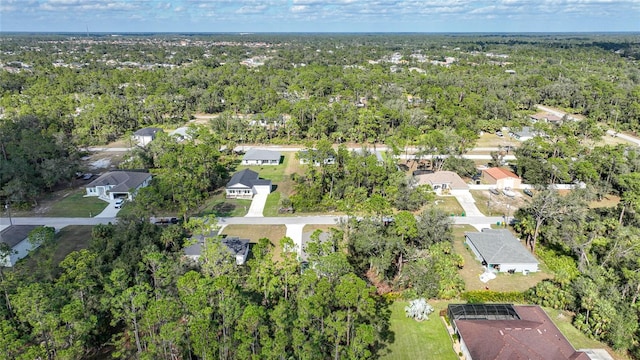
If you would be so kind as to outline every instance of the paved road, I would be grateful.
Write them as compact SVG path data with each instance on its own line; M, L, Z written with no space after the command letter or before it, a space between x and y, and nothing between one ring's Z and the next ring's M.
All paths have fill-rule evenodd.
M244 152L250 149L268 150L284 152L297 152L306 149L305 147L293 146L269 145L239 145L234 148L234 151L242 151ZM89 147L80 149L84 151L95 152L126 152L131 150L131 148L125 147ZM485 152L498 151L500 147L477 147L470 150L469 153L478 152ZM388 150L387 145L380 145L375 147L367 147L372 151L379 151L384 152ZM413 154L419 150L417 147L408 147L405 153ZM347 148L351 151L359 150L363 147L359 146L351 146Z
M636 138L632 136L621 133L616 132L613 130L607 130L607 134L614 137L618 137L619 138L640 146L640 139Z
M223 225L243 224L248 225L302 225L306 224L321 225L335 225L341 220L346 220L346 216L336 216L320 215L318 216L267 217L254 218L244 217L218 218L218 224ZM45 225L60 228L72 225L92 225L113 223L117 222L117 218L67 218L45 217L14 217L11 222L15 225ZM503 217L469 216L453 218L455 224L467 224L471 225L480 224L495 223L498 221L503 221ZM0 218L0 225L5 226L9 225L9 219L5 217Z

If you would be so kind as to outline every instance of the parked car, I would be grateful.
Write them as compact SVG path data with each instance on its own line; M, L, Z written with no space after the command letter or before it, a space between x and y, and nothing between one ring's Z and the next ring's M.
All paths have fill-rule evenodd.
M515 192L508 188L506 188L502 190L502 193L506 196L512 198L516 196Z
M499 137L503 137L503 133L501 131L497 131L495 134Z
M120 209L122 206L124 202L124 199L122 198L120 198L115 201L115 207L116 209Z
M533 191L530 189L525 189L524 188L523 193L531 197L533 197Z
M498 195L500 194L498 190L495 188L491 188L490 187L489 192L494 195Z
M92 178L93 176L93 174L91 173L85 173L82 177L83 180L88 180Z

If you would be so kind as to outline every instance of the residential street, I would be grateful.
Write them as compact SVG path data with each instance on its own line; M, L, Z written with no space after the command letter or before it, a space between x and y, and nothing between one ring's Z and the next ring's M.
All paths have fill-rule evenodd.
M242 217L218 218L219 225L232 225L236 224L243 225L305 225L309 224L322 225L333 225L338 223L341 218L346 220L346 216L334 216L320 215L318 216L267 217ZM112 223L116 222L118 218L66 218L44 217L14 217L11 222L15 225L43 225L55 227L57 229L72 225L92 225ZM503 221L503 217L469 216L453 218L455 224L468 224L473 226L485 224L494 224L499 221ZM5 217L0 218L0 227L4 228L9 225L9 219Z

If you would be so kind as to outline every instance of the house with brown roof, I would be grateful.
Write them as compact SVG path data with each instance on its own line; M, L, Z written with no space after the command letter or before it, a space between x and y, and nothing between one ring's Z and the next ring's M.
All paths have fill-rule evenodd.
M576 350L550 319L543 309L536 305L488 304L449 304L447 313L454 331L459 335L460 347L465 359L470 360L516 360L520 359L535 360L591 360L590 356L586 352Z
M484 183L494 185L499 189L511 188L512 189L520 187L521 183L521 178L516 175L516 174L505 168L497 167L492 168L484 169L481 174L481 178Z
M422 185L426 184L431 186L434 191L439 195L444 194L450 194L459 191L466 191L470 188L457 173L450 171L437 171L439 172L416 175L415 176L418 185Z
M563 117L560 117L554 114L545 112L541 112L543 113L537 113L530 116L530 120L535 123L536 122L545 122L555 124L559 124L563 121Z
M127 171L110 171L100 176L86 186L86 196L97 196L106 201L114 200L118 198L125 198L133 201L133 197L138 190L149 185L152 175L147 172Z

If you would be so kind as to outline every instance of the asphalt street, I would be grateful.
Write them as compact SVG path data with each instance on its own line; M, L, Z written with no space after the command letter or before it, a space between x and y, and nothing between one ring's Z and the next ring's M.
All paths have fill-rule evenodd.
M236 224L243 225L292 225L299 224L330 225L338 224L340 220L346 220L346 216L324 216L302 216L280 217L236 217L218 218L219 225L232 225ZM43 225L55 227L57 229L72 225L92 225L112 223L116 222L118 218L67 218L45 217L15 217L11 219L13 225ZM499 221L503 221L503 217L469 216L463 217L452 217L455 224L467 224L471 225L492 224ZM4 217L0 219L0 226L9 226L9 218Z

